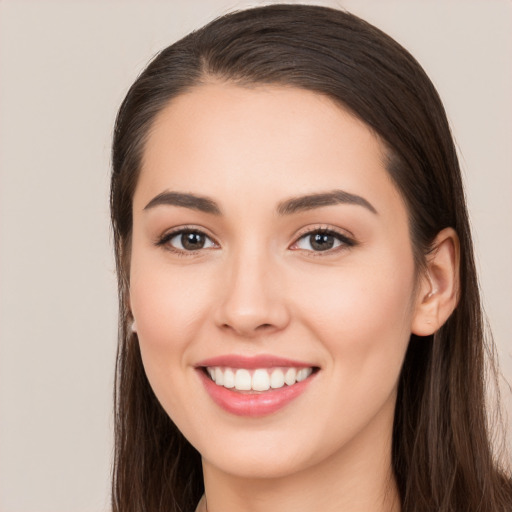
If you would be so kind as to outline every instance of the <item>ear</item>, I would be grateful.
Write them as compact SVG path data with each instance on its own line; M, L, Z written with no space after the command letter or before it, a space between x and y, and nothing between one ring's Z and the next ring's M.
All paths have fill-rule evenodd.
M129 327L132 333L137 333L137 326L136 319L131 309L131 305L129 301L128 302L128 307L129 315L131 318L131 323L130 321Z
M137 327L136 320L133 314L133 312L131 306L130 290L125 288L125 291L123 292L125 296L125 302L127 310L128 310L129 316L131 316L132 320L129 326L131 332L136 333L137 333Z
M460 252L458 236L453 228L445 228L436 236L431 253L427 256L427 264L425 272L420 281L411 331L418 336L427 336L433 334L443 325L453 312L458 302L459 296L459 270Z

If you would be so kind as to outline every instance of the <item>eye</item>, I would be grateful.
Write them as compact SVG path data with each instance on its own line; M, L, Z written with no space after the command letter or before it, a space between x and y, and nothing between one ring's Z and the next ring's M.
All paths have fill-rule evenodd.
M181 230L172 232L165 235L157 242L157 245L165 245L170 247L170 248L179 252L190 252L217 247L217 244L209 237L204 233L198 230L182 229Z
M324 252L334 250L341 247L346 246L350 247L355 245L355 242L349 238L332 230L319 229L317 230L308 232L308 233L302 236L292 245L291 249L297 249L318 252Z

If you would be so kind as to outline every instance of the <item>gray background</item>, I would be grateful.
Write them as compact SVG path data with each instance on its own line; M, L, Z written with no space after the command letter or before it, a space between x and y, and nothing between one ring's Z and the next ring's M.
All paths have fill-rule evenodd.
M109 147L115 111L132 81L156 51L219 14L259 2L211 0L153 2L133 1L0 1L0 506L0 512L72 512L108 510L112 430L111 404L116 336L116 289L108 219ZM510 1L365 1L316 2L350 9L391 34L414 54L432 78L444 100L458 145L465 177L486 309L494 332L504 376L512 382L512 171L512 5ZM511 394L506 392L508 408Z

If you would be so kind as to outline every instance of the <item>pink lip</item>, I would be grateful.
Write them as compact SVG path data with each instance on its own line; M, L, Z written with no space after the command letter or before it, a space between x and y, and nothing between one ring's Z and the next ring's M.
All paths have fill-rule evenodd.
M207 359L200 362L195 367L212 367L217 366L221 367L242 368L250 369L280 367L289 367L304 368L314 366L310 364L302 362L271 355L245 356L232 354L228 354Z
M239 416L254 417L264 416L277 412L303 393L315 377L316 372L306 379L291 386L287 386L277 389L273 389L263 392L241 392L219 386L213 382L205 372L203 368L213 366L250 369L278 367L294 367L298 368L309 367L313 365L278 357L265 355L261 356L249 357L233 355L226 355L212 358L202 361L196 366L198 374L206 390L214 402L223 409L228 412Z

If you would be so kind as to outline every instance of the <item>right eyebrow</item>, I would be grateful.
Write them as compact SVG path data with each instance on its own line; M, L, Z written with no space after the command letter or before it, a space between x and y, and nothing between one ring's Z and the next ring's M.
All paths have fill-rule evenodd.
M161 205L165 205L178 206L216 215L221 215L221 211L216 202L209 198L188 193L175 192L165 191L154 197L144 208L145 211Z

